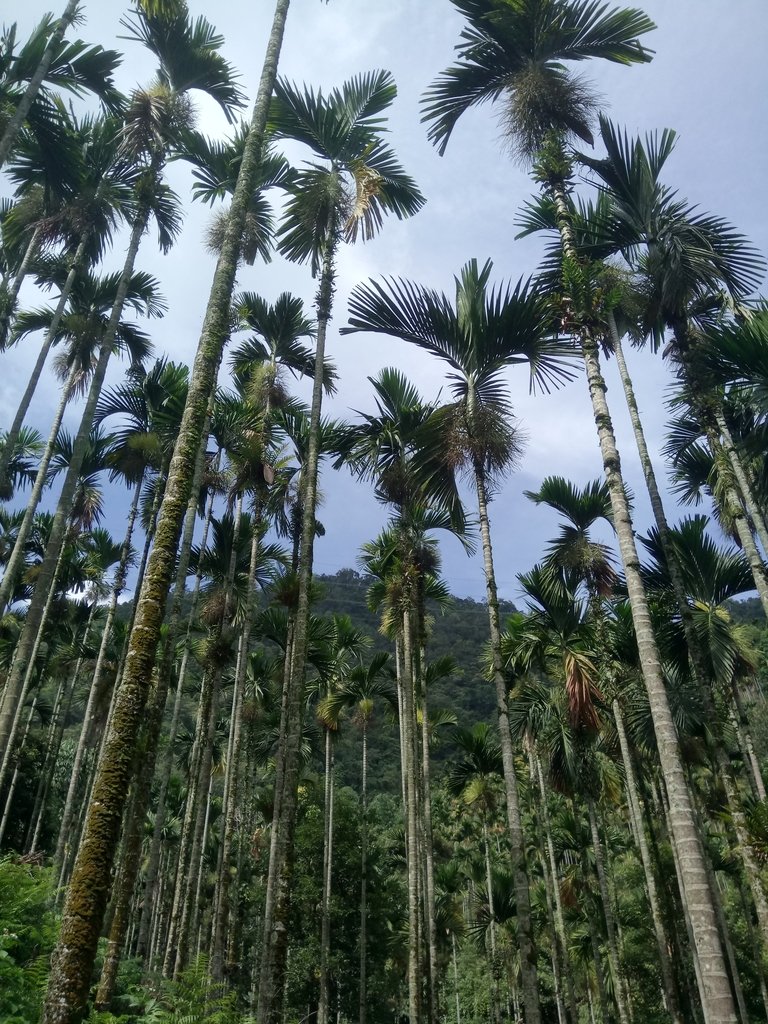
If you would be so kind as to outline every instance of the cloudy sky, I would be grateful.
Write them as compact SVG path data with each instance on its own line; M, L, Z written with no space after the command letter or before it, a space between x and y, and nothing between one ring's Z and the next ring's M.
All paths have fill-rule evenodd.
M370 276L397 274L451 292L453 276L469 258L492 259L497 280L518 278L535 272L541 241L514 241L516 212L533 191L526 174L509 160L492 107L478 108L463 116L442 159L432 149L419 122L419 99L426 86L452 59L462 22L448 0L292 0L280 72L292 80L328 89L354 74L374 68L391 69L400 89L391 117L391 141L407 171L415 177L429 201L421 213L407 222L390 221L374 242L345 247L339 259L339 283L328 349L340 372L340 389L325 411L340 418L373 406L368 378L390 364L409 374L427 398L435 397L444 382L441 365L406 344L363 335L339 337L351 287ZM736 223L764 252L768 250L768 215L763 197L768 170L764 99L768 94L768 11L764 0L649 0L643 6L659 28L644 41L657 52L651 65L636 68L590 65L588 71L610 117L633 134L671 126L679 133L677 148L668 164L667 180L693 202ZM521 492L538 486L545 475L557 473L583 484L600 473L600 460L583 376L553 396L529 396L525 372L509 372L509 392L529 442L521 467L497 494L492 513L501 594L513 600L518 596L516 574L531 567L555 529L554 518L533 509ZM149 323L157 353L191 364L212 276L212 260L200 245L211 211L189 201L191 175L178 164L168 174L186 207L183 237L168 256L160 256L152 233L145 238L137 266L158 276L170 307L165 319ZM317 571L328 572L355 565L360 544L377 534L386 514L349 475L325 470L320 484L326 500L320 515L328 533L316 546ZM272 11L271 0L219 0L215 5L189 0L190 11L208 16L226 38L226 55L241 72L241 85L251 101L254 97ZM126 56L117 81L124 92L149 82L154 63L138 44L119 39L123 3L85 1L81 37L123 50ZM645 353L629 353L652 451L663 443L666 375L660 360ZM311 303L315 287L305 268L290 266L277 257L271 265L242 269L238 285L273 299L286 288ZM644 530L650 519L617 376L608 365L609 394L626 475L637 497L637 527ZM35 340L4 355L0 386L0 425L9 424L34 356ZM484 590L479 559L467 559L456 541L443 546L445 576L456 595L482 597ZM57 386L49 375L31 410L30 422L47 434ZM4 19L16 18L24 34L49 8L40 0L4 5ZM213 104L198 101L199 126L212 136L226 132L226 123ZM106 525L119 537L128 500L116 490L110 492ZM116 270L122 261L119 242L106 264ZM25 289L23 302L36 303L40 297ZM75 427L79 411L71 410L66 425ZM110 379L117 382L123 369L115 364Z

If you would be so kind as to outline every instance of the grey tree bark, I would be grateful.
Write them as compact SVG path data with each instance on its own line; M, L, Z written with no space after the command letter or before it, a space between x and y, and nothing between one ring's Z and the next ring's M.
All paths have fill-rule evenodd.
M648 696L661 765L670 801L670 818L673 842L677 845L683 882L702 970L702 1000L709 1009L710 1024L735 1024L736 1016L723 949L707 879L703 853L690 794L681 759L676 728L668 700L635 541L632 521L622 475L620 459L606 397L606 386L601 372L597 342L589 330L580 330L580 337L590 396L610 496L614 522L632 613L642 672ZM563 186L553 190L558 225L565 255L578 264L578 257L570 226L568 203Z

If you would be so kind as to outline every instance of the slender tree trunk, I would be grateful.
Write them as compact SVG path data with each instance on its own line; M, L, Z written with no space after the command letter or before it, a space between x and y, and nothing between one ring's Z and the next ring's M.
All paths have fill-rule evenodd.
M577 1024L579 1018L568 944L568 937L565 924L557 864L552 837L551 826L547 801L547 794L541 762L537 752L533 753L535 768L541 800L542 815L544 826L547 851L553 884L553 892L555 907L555 914L567 987L570 1013L573 1024Z
M189 659L191 633L196 617L202 574L197 570L189 610L184 650L176 684L176 692L165 754L160 774L160 787L156 803L154 828L146 870L142 912L137 942L137 955L142 958L146 951L154 892L161 856L167 794L174 765L174 750ZM180 616L197 511L197 502L205 459L208 427L204 427L193 483L188 503L179 563L177 571L173 603L163 657L159 670L161 674L170 677L175 652L176 630L175 621ZM211 492L206 513L200 545L200 550L205 550L212 517L215 494Z
M0 488L8 486L7 473L9 461L12 457L25 418L41 377L49 353L54 341L72 289L84 261L90 233L85 232L81 238L54 312L52 320L46 332L44 340L25 390L12 423L5 437L5 446L0 457ZM58 433L59 421L54 432Z
M434 861L430 773L428 698L426 676L426 656L422 645L419 658L421 702L422 776L422 800L424 863L425 871L425 906L428 948L429 1017L430 1024L438 1024L440 1017L438 973L438 955L434 869ZM424 605L422 593L419 594L419 632L424 635Z
M6 309L0 312L0 352L6 348L9 334L10 324L13 317L20 288L39 249L42 232L42 225L38 224L33 232L26 247L25 254L8 288L0 287L0 297Z
M613 907L605 870L602 842L600 837L594 800L591 795L587 795L587 804L595 864L606 926L609 960L613 977L613 986L614 996L621 1024L628 1024L629 1020L624 989L624 981L620 965L616 935L616 926Z
M360 851L361 865L360 914L360 949L359 972L359 1024L367 1024L367 917L368 845L368 798L367 791L368 757L367 737L368 721L367 716L362 723L361 803L361 847Z
M38 654L44 637L47 624L64 568L64 559L65 549L62 547L47 589L46 599L39 618L39 628L37 634L32 638L31 649L28 653L24 674L20 681L18 701L15 711L10 720L10 735L6 746L2 753L0 768L0 790L3 786L12 758L16 735L23 716L23 709L31 686ZM19 652L18 647L12 663L11 676L16 670Z
M242 727L242 710L247 671L249 647L253 623L256 611L256 576L260 551L261 508L256 503L253 517L248 582L248 595L245 612L240 628L239 652L234 683L236 696L233 701L233 727L231 761L233 770L224 805L224 832L222 842L222 870L219 877L218 902L214 925L213 952L211 970L214 981L221 981L223 977L225 936L230 911L229 904L229 890L231 879L230 864L236 813L238 805L238 769L240 762Z
M256 177L270 97L273 91L289 0L278 0L257 98L227 222L225 237L217 264L203 328L159 520L153 552L141 590L120 695L117 702L67 900L59 940L55 950L41 1024L76 1024L84 1011L97 942L105 907L124 803L130 781L133 754L143 714L163 616L166 594L173 575L176 550L210 397L213 392L224 342L229 334L230 307L245 221Z
M19 642L14 667L7 681L3 706L0 712L0 749L4 749L10 740L12 713L35 639L39 631L46 598L64 543L73 501L88 443L97 403L100 396L134 264L147 218L139 215L133 230L110 319L100 344L99 355L54 517L49 538ZM35 514L30 502L24 519Z
M325 774L324 831L323 884L321 913L321 928L319 994L317 1018L318 1024L328 1024L330 1012L329 999L330 920L330 907L333 857L334 766L333 746L330 729L325 728Z
M412 626L410 612L406 608L403 613L402 640L402 675L406 793L407 801L405 810L406 822L408 890L409 945L408 966L409 1024L421 1024L421 958L419 954L419 901L418 868L419 863L416 780L416 764L414 758L415 711L412 648Z
M302 493L302 522L297 603L291 661L287 662L275 772L275 799L266 890L260 983L256 1017L259 1024L276 1024L286 963L287 935L286 927L290 896L291 854L297 806L297 793L300 768L301 714L307 648L316 515L323 372L327 331L332 309L335 252L339 233L331 231L323 264L317 300L318 324L308 446Z
M142 486L141 480L135 489L119 563L115 577L108 611L103 630L87 704L84 715L64 807L54 859L54 875L58 874L61 870L78 792L80 787L83 758L92 738L95 723L105 690L105 676L106 656L119 597L124 588L131 549L131 542Z
M43 491L48 480L48 470L55 451L55 446L62 420L70 398L78 371L73 367L63 387L47 443L39 461L36 477L27 504L22 522L19 527L13 549L6 565L3 577L0 583L0 613L4 611L11 602L14 590L24 563L25 548L34 524L34 519Z
M2 848L2 842L4 838L12 806L19 775L19 758L28 737L31 725L37 705L37 695L30 707L24 732L21 738L16 755L13 773L9 784L0 825L0 848Z
M722 406L718 404L714 413L715 420L720 434L722 445L727 455L747 512L762 546L764 556L768 556L768 531L764 515L757 502L752 485L748 477L738 450L724 415Z
M618 700L613 700L613 710L624 768L630 814L634 823L639 853L645 876L646 886L659 955L663 990L667 1009L674 1024L683 1024L679 1006L679 1001L670 961L667 937L662 919L656 883L644 828L643 812L637 787L632 759L620 706Z
M111 1003L128 925L131 920L130 905L135 892L140 867L145 818L150 802L152 784L172 669L173 652L187 573L196 513L196 502L192 501L199 492L205 458L207 431L206 426L196 465L184 533L184 539L177 569L175 589L163 656L156 677L155 686L139 756L132 803L125 827L123 848L109 932L109 939L96 998L97 1008L105 1008ZM175 702L171 729L174 736L177 727L180 699Z
M710 1009L710 1024L735 1024L736 1013L729 985L726 964L706 875L703 853L679 749L677 732L669 704L640 567L629 507L622 476L620 460L606 398L606 386L601 373L597 343L588 331L582 331L581 341L590 395L611 501L613 516L632 612L642 672L646 687L662 769L670 798L672 835L678 849L683 883L687 897L694 937L702 966L703 1000ZM570 227L568 207L564 189L558 187L553 195L565 256L578 261Z
M501 1024L501 1004L499 986L499 964L497 951L496 922L493 889L493 882L487 826L487 822L483 819L483 845L485 866L489 921L489 929L491 964L491 991L493 1019L497 1024Z
M455 935L452 931L451 936L452 960L454 984L456 1024L461 1024L461 1009L459 989L458 972L456 949Z
M57 50L63 39L66 31L76 17L80 0L69 0L50 37L36 69L28 84L22 97L13 114L8 121L0 142L0 168L4 165L8 159L17 135L27 116L46 76Z
M750 727L749 719L745 711L737 683L735 681L732 685L732 692L735 710L733 716L735 728L739 738L739 742L749 766L751 776L757 798L766 801L766 791L759 762L754 747Z
M483 554L497 712L503 770L517 912L518 934L525 1024L541 1024L535 949L525 848L513 748L509 726L507 686L502 663L500 617L492 547L485 480L482 467L476 463L474 471Z

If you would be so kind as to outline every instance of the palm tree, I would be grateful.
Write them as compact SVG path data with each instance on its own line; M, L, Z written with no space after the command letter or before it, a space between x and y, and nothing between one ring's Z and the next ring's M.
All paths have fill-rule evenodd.
M17 651L17 656L5 686L0 714L0 747L5 753L10 749L16 725L19 695L34 659L32 653L39 639L80 485L82 472L88 458L92 423L101 382L95 374L89 386L89 397L66 464L66 474L51 527L45 554L38 573ZM44 485L48 478L58 438L52 433L39 464L36 478L0 590L0 600L5 607L12 593L12 588L22 565L25 547ZM76 341L86 346L85 354L75 344L69 349L73 362L67 378L69 388L80 373L83 356L89 370L90 344L104 345L104 335L110 328L97 307L89 306L90 317L84 322L78 317ZM118 326L120 336L113 332L117 343L139 359L146 353L147 337L134 324L121 322ZM156 296L154 280L144 275L136 275L136 297L131 303L150 312L160 307ZM104 283L107 296L119 287L114 277ZM63 400L58 413L63 414Z
M200 450L202 435L225 338L228 334L233 287L248 204L253 193L270 98L275 81L289 0L277 0L260 86L230 210L228 226L218 260L182 422L169 475L152 554L138 599L120 695L115 705L111 733L105 745L91 805L65 905L60 940L56 950L42 1020L47 1024L65 1024L76 1019L84 1004L106 902L110 873L118 839L121 814L132 772L131 754L137 741L163 616L164 599L171 581L177 543ZM83 898L89 909L85 928L82 916Z
M758 283L766 267L762 258L733 227L721 219L696 210L659 182L661 172L674 147L675 135L669 131L643 142L618 131L606 118L600 118L600 131L608 156L599 160L582 155L580 159L597 175L621 225L621 237L613 243L623 251L637 273L643 334L649 336L653 350L659 350L665 325L672 330L674 341L663 349L674 360L690 402L705 431L714 456L720 461L724 496L740 540L749 557L763 605L768 610L768 574L752 536L746 512L763 545L768 551L768 528L759 509L725 417L722 400L698 366L697 355L702 338L712 331L713 312L723 306L723 290L731 303L741 303ZM632 252L642 245L640 258ZM648 484L653 498L654 482ZM619 332L612 327L613 341ZM661 500L654 503L655 513Z
M481 269L474 259L466 264L456 282L455 300L411 282L397 281L356 287L350 298L350 324L344 331L369 331L408 340L450 364L449 380L456 400L437 415L433 426L445 438L456 467L468 469L476 489L482 542L501 745L504 763L508 818L513 852L522 951L524 1003L532 1022L539 1019L535 956L530 917L524 846L513 754L507 723L507 684L499 655L499 611L488 510L488 490L491 479L508 471L520 451L501 377L504 367L528 362L532 381L545 388L569 377L566 354L550 338L551 316L545 299L525 283L488 290L492 266L489 260Z
M488 825L496 808L498 796L498 784L503 778L503 765L500 743L494 738L491 726L481 723L470 729L460 729L455 731L452 738L461 755L451 766L447 781L447 791L469 805L479 807L482 820L482 837L485 865L485 879L488 904L489 930L493 992L494 1018L499 1022L501 1010L498 987L497 921L495 915L492 867L488 829Z
M106 105L119 106L119 96L114 86L113 73L120 63L120 55L115 51L104 50L101 46L89 46L80 40L69 43L64 41L65 32L76 21L79 11L77 0L68 0L67 7L54 25L52 15L46 15L27 42L16 51L16 24L6 31L3 41L3 65L0 69L0 101L15 108L4 125L0 143L0 168L7 162L19 133L27 118L33 131L50 131L56 115L45 83L81 95L87 91L95 93Z
M360 728L362 737L360 802L361 806L361 837L360 848L361 880L360 897L359 1024L366 1024L368 1009L367 975L368 874L368 731L373 717L376 698L384 698L390 705L396 701L391 682L390 656L386 651L374 654L367 664L360 664L351 668L340 686L330 691L319 706L319 713L323 719L337 720L344 710L355 709L355 716Z
M52 346L60 340L59 327L77 277L87 265L97 262L110 242L119 216L127 214L126 204L130 199L135 167L120 157L119 148L121 123L117 117L99 118L87 117L79 121L73 120L71 132L77 158L70 161L74 166L69 175L74 179L70 189L74 195L63 215L57 219L56 231L65 237L67 248L74 251L70 260L57 259L51 269L55 283L60 286L60 294L52 316L33 328L34 314L17 322L11 341L16 342L32 329L45 329L45 335L28 383L6 437L12 446L22 425ZM5 461L0 458L0 483L6 470ZM27 168L25 181L30 172Z
M392 103L397 91L390 73L381 70L358 76L326 95L278 81L269 121L275 136L292 138L307 145L323 163L312 163L301 169L290 189L285 220L279 232L279 250L291 260L310 263L313 275L318 277L316 367L310 416L309 449L303 478L301 550L295 632L276 781L276 795L264 929L264 942L257 1016L266 1023L272 1020L284 965L285 947L274 921L284 918L287 878L285 873L296 808L300 695L303 684L316 514L323 368L327 330L332 310L336 255L342 238L353 243L361 233L364 240L374 237L388 212L401 218L415 214L425 202L414 182L402 170L392 149L382 141L383 113Z
M673 837L680 853L681 874L686 894L707 893L707 876L692 803L680 757L676 727L671 714L639 566L630 513L600 367L597 340L590 325L593 314L584 300L593 293L589 265L579 258L570 225L570 208L567 198L571 171L566 145L573 137L591 141L590 119L596 105L587 87L562 67L564 62L595 57L625 64L649 62L651 56L638 39L655 26L640 10L607 7L580 0L531 0L499 8L494 0L458 0L457 5L468 19L459 63L445 71L427 93L425 116L431 123L430 136L443 150L460 114L481 101L503 97L510 103L509 129L518 153L529 160L539 157L536 172L554 206L563 249L563 318L577 335L582 351L625 575L671 810ZM704 982L702 998L711 1022L734 1022L735 1012L711 900L697 900L692 919ZM572 308L569 296L577 296L579 308Z

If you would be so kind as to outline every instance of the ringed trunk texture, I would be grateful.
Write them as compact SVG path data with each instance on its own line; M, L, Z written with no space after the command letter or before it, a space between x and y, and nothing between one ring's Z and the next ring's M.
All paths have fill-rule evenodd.
M500 617L491 538L486 488L482 467L477 463L474 468L483 555L497 711L513 872L517 910L518 934L525 1024L540 1024L541 1017L538 993L538 983L525 846L512 741L509 727L507 685L502 665Z
M658 893L645 831L642 807L637 786L630 750L620 706L617 700L613 700L613 710L625 773L627 793L631 816L634 822L639 852L645 876L647 891L658 949L664 995L667 1009L674 1024L684 1024L681 1016L677 991L673 976L666 933L664 927Z
M692 803L681 761L676 727L670 709L644 587L640 574L640 567L612 424L605 396L605 385L600 369L597 345L592 337L584 337L582 344L587 376L606 478L609 487L614 520L631 606L642 670L650 705L661 765L670 801L670 820L673 841L679 852L681 874L700 962L703 987L702 1000L707 1007L709 1024L735 1024L736 1012L728 980L728 974L710 891Z
M707 1008L708 1024L735 1024L737 1018L704 859L693 806L682 763L676 728L669 704L640 567L629 507L622 476L620 459L606 398L606 386L601 372L597 342L589 331L581 331L581 342L591 402L610 496L614 522L632 613L642 672L648 696L662 771L669 796L672 839L677 846L682 880L701 966L702 1001ZM568 206L564 188L555 188L553 196L564 253L574 261L578 260L570 226Z
M403 613L403 651L402 666L403 713L406 783L406 805L405 809L406 825L409 937L408 974L409 1009L409 1023L421 1024L421 959L419 945L419 863L416 776L417 768L414 755L415 727L415 712L412 646L412 628L411 617L407 609Z
M739 452L725 418L722 408L719 404L715 411L715 419L722 441L722 445L728 457L748 514L763 548L763 554L768 556L768 531L763 513L755 497L752 484L748 477Z
M139 596L120 693L115 708L65 906L60 935L54 954L41 1024L77 1024L86 1009L88 989L107 898L124 805L131 779L133 754L143 716L165 608L166 597L175 566L175 556L210 397L214 389L223 346L229 332L230 305L240 251L242 233L258 167L269 102L274 86L289 0L278 0L252 120L228 217L224 241L218 260L160 516L154 546Z

